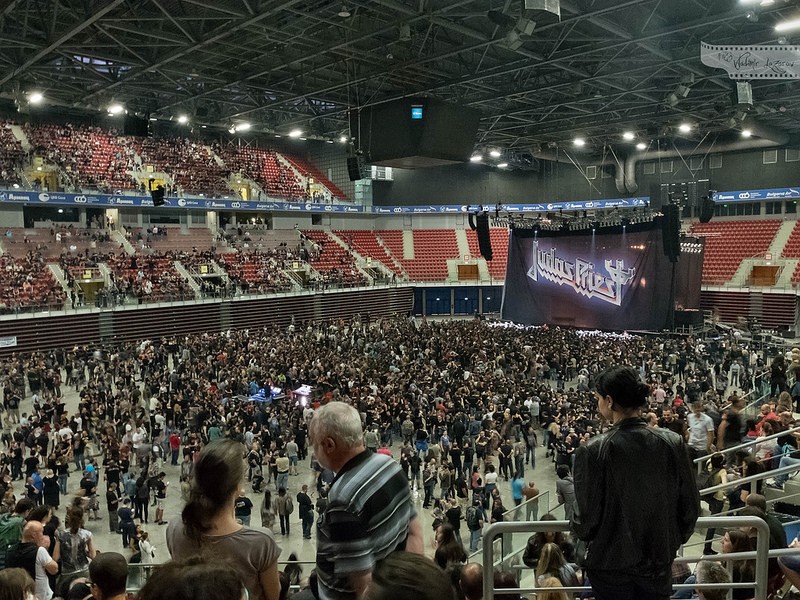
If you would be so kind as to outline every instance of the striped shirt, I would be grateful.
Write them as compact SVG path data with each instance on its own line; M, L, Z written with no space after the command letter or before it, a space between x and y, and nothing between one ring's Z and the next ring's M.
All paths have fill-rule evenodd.
M353 573L371 571L376 562L396 550L403 550L408 536L410 521L417 515L411 500L408 482L398 463L389 457L366 450L347 462L337 474L330 489L327 508L319 520L317 530L317 570L320 600L353 600L357 597L349 584L348 576Z

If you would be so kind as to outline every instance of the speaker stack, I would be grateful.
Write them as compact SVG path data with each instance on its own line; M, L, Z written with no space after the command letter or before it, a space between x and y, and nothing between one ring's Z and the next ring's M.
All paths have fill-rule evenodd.
M680 228L681 224L680 207L676 204L671 203L662 207L663 218L662 223L662 233L664 254L669 258L670 262L677 262L681 253L680 244Z
M493 257L489 227L489 216L487 212L482 212L477 215L476 222L478 242L481 254L487 261L491 261Z

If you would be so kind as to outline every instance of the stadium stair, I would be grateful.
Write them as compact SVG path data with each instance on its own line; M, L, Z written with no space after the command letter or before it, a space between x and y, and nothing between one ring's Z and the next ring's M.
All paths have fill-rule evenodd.
M47 263L47 265L55 280L67 294L68 299L70 290L67 283L66 276L63 270L59 264L54 262Z
M462 258L467 255L471 254L468 240L467 235L465 230L459 229L456 232L456 239L458 247L459 256Z
M196 280L186 268L182 265L180 261L176 260L172 262L177 272L187 281L189 285L192 289L197 297L201 297L201 289L199 284Z
M768 249L768 252L772 253L773 257L778 257L783 256L783 252L794 230L797 221L783 221L780 226Z
M27 153L31 152L32 147L29 140L22 127L18 125L11 125L10 129L13 135L19 142L23 150Z
M135 249L127 239L123 233L119 231L113 231L110 235L111 239L118 244L121 245L125 252L129 255L135 254Z

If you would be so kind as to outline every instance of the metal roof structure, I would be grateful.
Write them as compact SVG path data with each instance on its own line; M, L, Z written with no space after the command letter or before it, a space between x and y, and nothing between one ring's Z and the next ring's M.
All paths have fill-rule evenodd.
M347 132L347 110L406 96L431 96L477 108L483 113L477 144L517 148L569 143L576 135L601 144L629 129L652 138L688 119L703 131L721 134L741 128L741 120L754 118L790 133L800 133L800 84L793 80L753 81L753 108L748 112L737 106L736 85L723 70L713 70L700 63L700 41L713 44L792 43L774 31L777 21L800 16L798 0L560 0L561 20L531 19L520 0L9 0L0 14L0 95L22 103L32 90L42 91L48 104L103 111L112 101L139 115L168 120L187 114L191 123L226 128L248 121L253 130L283 133L298 127L309 136L335 139Z

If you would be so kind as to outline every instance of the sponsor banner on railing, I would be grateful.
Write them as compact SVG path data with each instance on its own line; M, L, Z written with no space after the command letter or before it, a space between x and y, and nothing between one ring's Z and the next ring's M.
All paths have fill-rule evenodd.
M193 197L169 197L162 208L222 211L246 211L353 214L400 215L427 214L463 214L479 211L495 212L499 206L483 204L380 206L367 207L355 205L314 203L310 202L289 202L276 200L254 201ZM149 196L98 194L88 193L84 194L11 190L0 191L0 203L44 204L117 208L153 208L153 202ZM516 204L499 204L500 211L510 213L540 213L564 210L583 210L645 207L649 205L649 196L595 200ZM715 195L715 202L758 201L791 198L800 198L800 185L796 188L785 188L720 192Z
M701 61L704 65L714 68L724 69L731 79L738 80L767 79L795 79L800 78L800 46L794 45L746 45L742 46L716 45L711 45L701 42Z
M315 203L311 202L290 202L273 200L263 201L249 201L238 199L224 199L196 197L166 197L164 205L159 208L172 209L219 210L245 210L301 212L346 213L363 213L368 211L365 207L352 205ZM83 206L100 206L112 208L123 208L154 207L151 196L139 196L115 194L103 194L87 193L83 194L10 190L0 191L0 203L16 203L49 204Z
M800 198L800 186L797 188L780 188L770 189L717 192L714 198L715 202L761 201L764 200L794 198Z
M647 206L649 202L649 197L636 197L599 200L517 204L500 204L499 209L504 212L512 213L543 212L562 210L580 210L614 208L630 208ZM441 214L464 213L482 211L493 212L498 209L498 205L468 205L422 205L400 206L376 206L371 209L374 214Z
M0 348L17 347L17 336L5 336L0 338Z

